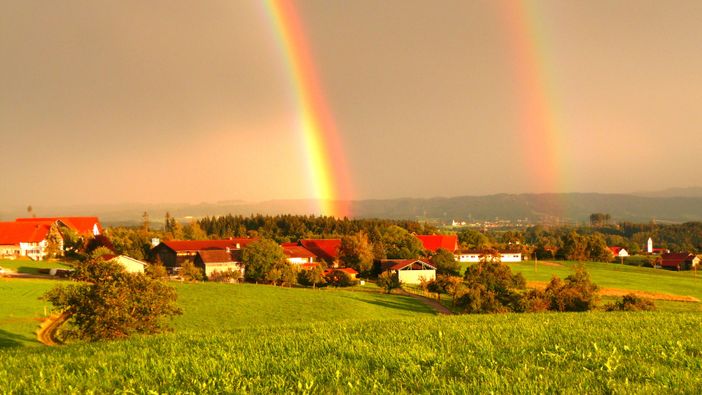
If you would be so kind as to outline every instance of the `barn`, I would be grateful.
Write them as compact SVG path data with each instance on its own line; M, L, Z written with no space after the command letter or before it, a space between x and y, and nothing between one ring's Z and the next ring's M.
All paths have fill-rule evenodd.
M436 267L424 261L415 259L408 259L404 260L400 259L389 259L381 261L381 268L384 272L389 271L392 273L397 275L400 282L407 284L420 284L422 279L426 281L432 280L436 278Z

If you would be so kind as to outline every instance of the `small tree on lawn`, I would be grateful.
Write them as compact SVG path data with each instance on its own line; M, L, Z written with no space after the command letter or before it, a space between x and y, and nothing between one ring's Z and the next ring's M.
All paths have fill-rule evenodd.
M75 273L77 278L81 283L57 286L42 296L69 317L69 324L74 328L63 332L70 337L91 341L122 338L139 333L158 333L168 329L166 319L182 312L175 304L177 295L174 289L160 281L154 280L142 274L128 273L118 264L97 259L80 264Z
M202 281L204 277L202 270L196 266L195 266L193 262L187 259L181 266L179 272L178 272L181 277L187 281Z
M275 286L277 285L277 282L281 280L283 273L283 272L280 267L273 267L267 272L265 276L265 280Z
M320 266L316 266L304 271L300 274L299 278L300 282L304 285L311 286L315 289L317 285L322 285L326 283L324 276L324 269Z
M395 289L401 288L401 283L397 275L389 271L386 271L379 275L377 281L377 285L385 290L385 292L389 294Z
M281 280L281 285L283 286L292 287L298 284L298 272L297 267L291 264L286 264L282 271Z
M46 241L47 239L46 253L48 258L55 258L61 255L62 251L63 241L61 234L59 231L58 227L55 223L51 225Z
M163 264L159 261L155 262L157 263L150 264L146 266L145 271L146 275L154 279L161 279L168 278L168 274L167 270Z
M247 245L242 248L242 256L241 260L245 267L245 279L256 282L263 281L268 281L266 278L269 272L275 267L282 267L286 262L286 257L282 249L275 241L268 239L260 239Z

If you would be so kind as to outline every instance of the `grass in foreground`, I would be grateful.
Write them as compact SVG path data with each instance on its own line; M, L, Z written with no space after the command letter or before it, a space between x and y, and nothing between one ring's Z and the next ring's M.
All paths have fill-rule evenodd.
M504 393L511 392L618 393L697 393L702 384L702 339L699 335L702 314L645 313L562 313L558 314L495 315L410 318L380 321L308 324L276 327L250 327L218 333L207 330L187 330L177 334L136 338L125 341L78 345L52 349L0 350L0 386L4 391L21 393L108 392L170 392L220 393L243 392L397 393L436 392Z
M59 283L55 280L33 279L6 279L0 278L0 348L17 346L40 345L36 338L35 332L39 325L41 319L45 317L45 308L48 315L52 306L47 302L39 300L40 296Z

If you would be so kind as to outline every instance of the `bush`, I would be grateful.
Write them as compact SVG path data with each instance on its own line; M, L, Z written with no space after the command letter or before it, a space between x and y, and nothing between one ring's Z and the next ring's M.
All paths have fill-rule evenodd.
M559 278L554 276L546 288L545 293L550 301L549 309L557 311L587 311L592 309L597 299L597 291L598 287L592 282L588 273L580 266L574 274L566 277L565 282Z
M618 302L608 304L604 307L605 311L652 311L656 310L655 304L652 300L639 297L635 294L631 293L624 296L621 301L616 301Z
M136 333L158 333L167 329L166 318L182 313L175 303L177 296L175 290L164 283L141 274L127 273L120 265L97 260L88 262L76 271L80 283L66 286L57 286L42 296L42 299L47 300L70 317L69 322L75 329L63 332L69 336L91 341L123 338Z
M465 274L465 286L467 290L456 299L456 305L461 306L466 313L497 313L515 311L523 311L521 290L525 289L526 281L521 273L513 274L509 266L501 262L479 263L467 268Z
M168 274L167 270L164 265L159 262L147 265L145 269L145 274L151 278L156 279L160 279L167 278Z
M178 273L181 277L187 281L201 281L204 277L202 269L194 265L194 263L188 260L182 264Z
M335 287L347 287L357 285L358 281L352 278L350 275L343 271L339 270L334 270L326 275L325 278L328 284Z
M233 270L230 268L225 271L215 271L211 273L208 277L208 281L215 282L238 283L241 278L242 278L241 271L237 270Z
M298 280L300 284L307 286L311 286L315 288L326 283L326 279L325 279L323 274L325 270L320 266L316 266L310 269L301 271L298 276Z
M378 277L376 282L378 286L384 289L387 294L391 293L393 289L401 288L401 283L397 275L390 272L389 270L385 272L381 273Z

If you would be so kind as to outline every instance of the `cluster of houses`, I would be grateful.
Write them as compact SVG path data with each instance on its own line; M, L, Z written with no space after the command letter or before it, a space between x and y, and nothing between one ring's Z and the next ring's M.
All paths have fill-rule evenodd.
M47 255L48 240L53 228L60 231L65 228L84 236L96 236L102 234L103 229L97 217L48 217L44 218L20 218L10 222L0 222L0 258L26 257L35 260L44 259ZM244 269L240 262L242 248L257 239L247 238L231 238L220 240L173 240L167 241L153 240L152 259L158 261L173 273L185 262L190 261L202 270L206 276L218 271L237 270L243 274ZM280 244L288 262L304 270L319 266L322 262L333 270L340 270L355 278L358 274L353 268L338 267L341 239L303 239L298 242ZM456 235L415 235L426 251L433 254L441 248L453 253L456 261L464 263L497 260L508 263L522 261L522 253L517 251L493 251L488 254L484 251L461 249ZM421 278L428 280L436 278L436 266L428 259L387 259L379 262L381 271L390 271L397 274L400 280L406 283L419 283ZM653 248L653 242L649 238L646 251L650 254L658 255L657 263L664 268L683 270L699 267L700 258L691 253L671 253L667 250ZM126 256L107 256L131 271L143 272L146 263ZM610 247L613 256L623 258L630 255L622 247ZM64 248L61 239L59 249Z

